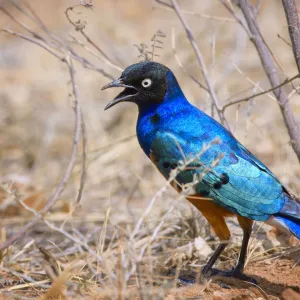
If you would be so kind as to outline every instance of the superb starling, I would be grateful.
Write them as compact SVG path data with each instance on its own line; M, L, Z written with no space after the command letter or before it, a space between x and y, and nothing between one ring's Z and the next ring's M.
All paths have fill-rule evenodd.
M222 125L188 102L171 70L162 64L150 61L145 61L127 67L119 79L108 84L102 88L121 87L125 89L105 107L107 109L121 102L133 102L138 106L137 135L140 146L166 179L176 172L171 184L178 192L182 192L187 185L192 185L192 189L186 197L201 212L211 225L221 242L207 264L201 271L205 277L217 274L235 277L249 281L254 281L243 273L248 243L251 233L254 220L265 222L273 226L291 233L300 239L300 203L287 190L270 170L250 152L226 129ZM226 217L236 216L244 234L237 266L230 271L222 271L211 268L226 246L224 242L230 240L230 232L226 224Z

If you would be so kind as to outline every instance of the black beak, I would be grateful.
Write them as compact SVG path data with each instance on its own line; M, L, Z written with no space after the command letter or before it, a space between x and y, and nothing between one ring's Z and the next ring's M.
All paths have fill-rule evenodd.
M107 105L104 110L106 110L120 102L127 101L131 98L137 95L138 91L136 88L130 85L127 85L123 83L122 79L118 79L104 86L101 90L103 90L114 87L121 87L125 88L121 93L110 102Z

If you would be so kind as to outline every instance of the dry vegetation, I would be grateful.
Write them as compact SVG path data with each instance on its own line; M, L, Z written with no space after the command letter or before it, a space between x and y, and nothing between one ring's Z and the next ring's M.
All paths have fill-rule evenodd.
M0 15L0 146L0 242L6 243L20 231L20 239L0 252L0 292L4 299L72 299L260 299L277 299L287 287L300 291L299 241L277 233L265 225L257 224L250 247L246 273L258 278L259 287L234 280L216 279L190 286L180 286L181 269L188 275L202 266L217 242L205 220L182 196L176 194L161 177L139 148L135 135L136 108L128 103L106 112L102 111L116 91L101 92L100 88L112 78L117 78L125 67L140 60L136 45L144 43L151 49L151 38L159 29L166 37L160 37L162 49L157 49L154 60L164 63L174 71L188 99L204 111L218 118L221 113L212 109L212 99L199 83L205 82L195 54L177 15L171 8L151 0L96 0L89 2L70 0L32 0L25 2L2 0ZM179 1L181 12L188 23L204 58L210 79L220 105L269 89L270 85L255 49L251 43L241 11L229 1L210 0ZM234 135L269 167L292 192L300 194L300 168L274 94L270 93L228 107L223 112ZM298 74L293 54L281 1L273 0L253 1L253 5L259 5L258 23L276 63L281 82ZM220 267L229 268L235 264L242 235L233 219L230 223L234 238L219 263ZM300 99L297 80L284 86L297 122L300 117ZM293 291L286 291L284 297L291 300ZM62 180L63 176L67 183L65 189Z

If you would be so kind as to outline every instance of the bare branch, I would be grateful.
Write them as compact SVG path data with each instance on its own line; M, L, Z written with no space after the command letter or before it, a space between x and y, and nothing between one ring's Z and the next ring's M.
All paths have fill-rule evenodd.
M236 19L232 18L221 17L202 13L193 11L182 10L181 9L182 13L191 15L202 18L212 20L223 22L228 22L235 23L237 22ZM156 0L156 2L162 5L162 9L163 8L166 10L173 10L173 9L172 5L162 1L163 0Z
M33 22L44 32L50 37L55 39L56 41L60 42L57 37L54 37L45 25L41 19L31 6L27 1L23 1L23 3L29 11L31 13L28 13L20 4L13 0L9 0L9 3L15 7L18 10L25 15Z
M277 86L274 87L269 89L255 94L247 97L235 100L233 100L225 104L222 109L224 110L230 106L253 99L254 98L268 93L274 91L279 88L289 83L298 78L300 78L300 74L298 74L289 79L287 79Z
M0 10L12 20L21 27L31 34L32 34L32 36L45 42L45 41L42 36L32 30L27 25L23 23L19 20L17 19L12 15L2 6L0 6Z
M276 66L271 55L262 39L256 19L252 17L253 12L250 11L251 7L248 0L240 0L239 4L247 22L250 31L252 35L251 40L256 48L261 60L262 64L270 83L272 88L274 88L280 85L280 79L277 71L276 70ZM298 124L296 122L286 94L282 88L276 88L273 92L276 97L281 110L282 115L289 134L291 140L291 144L300 162L300 133Z
M200 66L207 86L209 91L209 93L215 106L221 122L229 131L229 126L221 107L218 99L213 88L212 83L209 77L208 71L205 64L202 54L196 43L191 31L180 9L176 0L172 0L173 7L179 18L186 32L188 38L193 48Z
M13 32L12 30L6 29L4 30L8 33L13 34L36 44L42 47L54 55L53 50L49 51L49 49L54 49L62 54L61 57L63 58L67 55L69 55L75 60L81 63L84 67L95 71L110 79L115 79L114 77L101 68L94 65L85 58L79 55L70 47L67 44L55 37L46 29L44 24L39 21L39 19L36 19L35 15L31 16L26 13L23 8L16 3L14 3L14 6L25 15L33 21L45 32L46 32L49 38L47 39L42 36L34 31L26 24L17 19L7 11L4 7L0 5L0 10L12 20L22 28L32 35L32 37L18 33Z
M172 5L161 0L156 0L157 3L158 1L158 3L170 8L173 9L173 6Z
M37 284L36 280L35 280L30 276L27 275L14 270L10 268L6 268L2 266L0 266L0 270L12 274L17 277L19 278L23 278L21 279L25 281L23 282L27 282L31 283L36 284L41 287L47 289L49 288L49 285L43 283L45 283L45 282Z
M299 73L300 71L300 26L299 22L298 13L294 0L282 0L282 2L285 12L288 25L288 28L292 44L292 47L295 59L298 69Z
M229 2L225 0L218 0L221 1L225 8L234 16L237 21L243 28L251 40L252 37L252 35L251 33L247 27L245 23L235 12L232 7L228 4ZM261 37L266 46L274 59L279 67L283 72L286 75L283 69L278 60L275 56L272 51L268 46L268 45L265 41L259 30L258 30ZM258 12L258 10L260 5L258 2L256 7L253 5L251 5L251 7L253 11L252 17L256 19Z
M102 261L102 258L93 250L88 246L87 242L82 239L77 238L73 236L66 231L61 227L58 227L53 224L47 220L45 219L43 219L44 223L52 230L60 233L76 244L82 246L87 252L93 256L100 262ZM18 196L16 200L21 204L24 209L30 212L34 215L38 217L39 217L39 213L34 209L25 204L24 201L22 201Z
M84 186L86 181L87 173L87 139L86 128L83 116L81 111L81 116L82 124L81 122L82 140L82 169L81 173L80 184L78 193L76 201L76 204L79 204L83 193Z
M72 84L74 100L75 104L74 111L75 109L75 114L77 117L77 112L76 110L78 106L80 110L81 119L80 117L81 122L80 125L81 125L82 145L82 167L79 190L76 201L76 204L79 204L81 199L86 179L86 171L87 143L87 139L86 128L82 112L78 104L79 94L77 82L75 76L75 70L71 58L69 62L68 61L69 71L70 75Z
M73 88L74 100L75 121L74 132L73 143L71 155L69 162L62 179L55 191L45 205L35 217L29 222L18 232L12 236L0 245L0 251L6 249L16 241L25 236L28 230L30 230L43 216L46 213L56 204L68 181L72 173L78 151L78 145L80 141L81 134L81 130L82 118L81 111L78 99L75 97L78 95L75 80L75 73L71 58L70 57L66 57L65 61L68 65Z
M188 75L195 83L199 85L199 87L203 89L208 92L208 90L198 79L191 75L189 75L186 69L180 59L178 55L176 50L175 39L175 30L173 26L172 31L172 46L173 54L178 65L184 73Z
M73 22L69 14L69 12L74 10L74 8L79 6L81 5L75 5L77 6L68 7L65 12L66 18L68 19L69 23L73 25L76 31L80 32L90 45L91 45L103 56L103 60L109 65L121 72L124 70L120 67L114 64L111 60L101 48L88 36L84 30L84 26L82 26L78 23Z
M226 9L231 13L238 23L242 26L249 37L251 37L251 32L250 34L249 30L242 19L238 16L237 15L232 8L228 3L228 1L224 0L220 0Z
M290 43L279 34L277 35L279 39L280 39L286 44L290 47L292 47L291 43Z
M4 29L0 29L0 32L4 32L18 37L27 41L35 44L41 47L63 62L65 61L65 57L64 56L59 54L51 47L49 45L38 39L21 33L15 32L9 29L3 28Z
M97 253L92 249L88 246L87 242L80 240L82 239L77 238L70 234L66 231L61 228L56 226L50 222L46 220L44 220L45 224L52 230L60 233L76 244L82 246L84 249L85 250L94 257L100 262L104 261L103 260L101 256L97 255Z

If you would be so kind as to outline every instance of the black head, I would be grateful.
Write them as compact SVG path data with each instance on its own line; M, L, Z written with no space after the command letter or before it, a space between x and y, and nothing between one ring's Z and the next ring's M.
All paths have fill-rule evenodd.
M170 70L163 65L155 62L150 61L140 62L141 63L134 64L126 68L119 79L112 82L104 86L102 90L113 87L121 87L125 88L122 92L109 103L105 108L105 110L113 106L118 103L126 101L135 103L138 105L142 105L148 103L158 103L162 102L165 96L167 89L167 74Z

